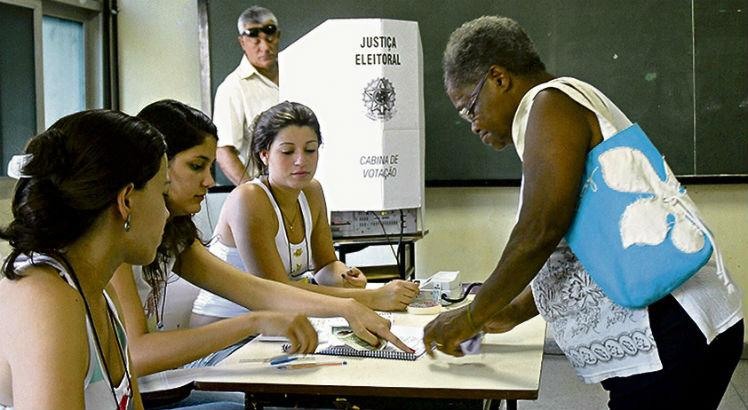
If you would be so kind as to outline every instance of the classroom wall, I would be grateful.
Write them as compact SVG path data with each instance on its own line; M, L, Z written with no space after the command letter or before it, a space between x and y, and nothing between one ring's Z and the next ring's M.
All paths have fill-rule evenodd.
M175 98L197 107L200 103L199 71L196 0L177 0L166 2L156 2L145 0L120 0L119 26L121 106L124 111L134 113L147 104L161 98ZM481 281L492 271L507 240L515 215L519 190L515 187L500 188L426 188L426 223L430 233L416 245L417 276L422 277L439 270L461 270L464 281ZM743 289L748 290L748 248L748 184L732 185L701 185L689 187L689 192L717 237L728 267ZM748 306L748 291L744 295L744 305Z
M195 107L200 107L200 77L197 11L197 0L180 0L160 1L138 0L121 0L117 3L119 7L118 20L120 84L120 109L133 115L152 102L166 98L175 99Z

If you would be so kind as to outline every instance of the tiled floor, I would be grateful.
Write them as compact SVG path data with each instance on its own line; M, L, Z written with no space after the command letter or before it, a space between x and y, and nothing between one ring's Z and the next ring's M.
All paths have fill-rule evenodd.
M567 409L582 410L595 410L607 408L607 394L599 384L589 385L582 383L576 376L565 357L561 355L545 354L543 363L539 397L536 401L518 401L518 409L525 410ZM730 385L720 405L718 410L748 410L748 360L741 360L734 374Z

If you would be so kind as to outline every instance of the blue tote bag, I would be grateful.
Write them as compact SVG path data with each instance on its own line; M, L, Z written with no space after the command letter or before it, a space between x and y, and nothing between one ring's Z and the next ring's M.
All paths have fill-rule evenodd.
M662 156L636 123L596 145L588 154L578 208L566 239L575 254L592 278L613 302L629 308L643 308L669 294L696 273L709 259L713 251L713 237L700 218L695 206L678 182ZM717 251L717 268L724 273L724 267Z

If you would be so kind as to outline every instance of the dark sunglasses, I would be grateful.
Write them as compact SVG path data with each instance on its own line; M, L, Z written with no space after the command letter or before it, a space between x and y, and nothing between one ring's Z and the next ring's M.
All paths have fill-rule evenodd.
M260 27L256 27L248 29L243 30L241 33L242 36L246 36L251 38L255 38L259 37L260 32L264 33L267 37L271 37L277 33L278 29L276 25L270 24Z

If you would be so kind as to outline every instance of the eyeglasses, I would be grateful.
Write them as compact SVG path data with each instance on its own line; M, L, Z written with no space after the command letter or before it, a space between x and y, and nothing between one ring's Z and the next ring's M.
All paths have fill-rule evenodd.
M472 123L475 117L475 108L477 104L478 98L481 92L485 82L488 77L488 73L485 74L478 83L475 88L470 95L468 102L468 104L459 111L459 115L465 120L470 123Z
M248 37L254 39L259 39L260 32L264 33L267 40L272 40L275 38L273 37L278 31L277 26L273 24L269 24L261 27L255 27L243 30L240 35Z

